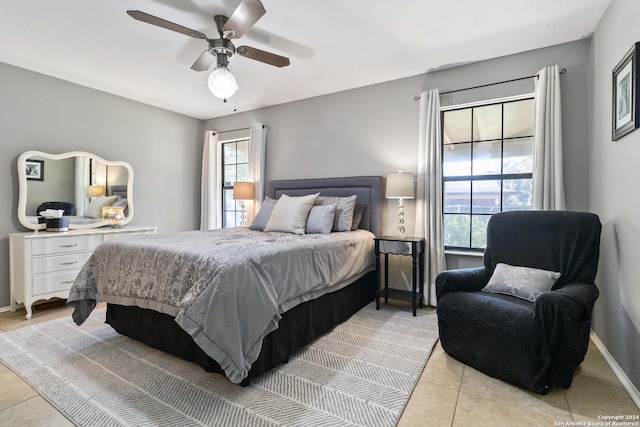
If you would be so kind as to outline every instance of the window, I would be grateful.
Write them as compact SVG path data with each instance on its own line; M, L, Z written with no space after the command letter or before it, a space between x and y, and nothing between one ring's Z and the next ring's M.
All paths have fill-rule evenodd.
M530 96L524 99L495 101L482 105L452 107L442 110L444 243L446 249L483 249L486 245L486 229L488 221L493 213L518 210L531 210L532 203L534 99Z
M233 186L236 181L248 181L249 173L249 139L241 139L243 140L231 141L222 143L222 166L221 170L223 175L222 182L222 218L222 228L227 228L239 226L241 222L241 202L233 199Z

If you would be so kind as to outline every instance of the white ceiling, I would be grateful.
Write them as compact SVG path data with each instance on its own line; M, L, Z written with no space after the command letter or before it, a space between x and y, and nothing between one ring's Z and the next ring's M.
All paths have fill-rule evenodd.
M237 56L231 58L231 68L241 89L226 104L212 95L207 88L208 73L191 71L190 66L206 48L206 42L134 20L126 14L126 10L139 10L205 33L210 38L217 38L212 16L218 14L231 15L240 0L54 0L1 0L0 5L0 61L96 89L201 119L206 119L292 101L421 74L430 70L497 57L589 37L612 0L262 0L267 12L246 35L233 43L237 46L247 45L289 57L292 65L278 68Z

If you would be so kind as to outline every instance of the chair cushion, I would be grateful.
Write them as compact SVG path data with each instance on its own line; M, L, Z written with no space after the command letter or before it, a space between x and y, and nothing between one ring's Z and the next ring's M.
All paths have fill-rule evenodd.
M510 295L530 301L534 302L541 293L549 291L561 275L560 273L544 270L526 267L514 266L502 263L498 263L488 283L481 291Z
M543 345L543 334L541 323L534 316L534 303L516 297L477 291L478 292L453 292L445 294L438 302L437 311L441 343L445 351L460 361L493 377L502 379L540 393L546 392L541 384L546 367L542 349Z

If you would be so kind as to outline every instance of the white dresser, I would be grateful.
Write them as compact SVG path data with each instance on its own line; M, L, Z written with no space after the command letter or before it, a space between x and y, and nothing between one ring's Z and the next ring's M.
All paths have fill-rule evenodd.
M52 232L40 231L9 234L10 244L10 297L11 311L15 312L17 304L23 303L27 312L26 319L31 319L33 303L39 300L47 300L55 297L67 299L70 288L80 270L95 249L100 243L109 239L140 234L156 234L156 227L127 226L122 228L103 228L76 230L65 232Z

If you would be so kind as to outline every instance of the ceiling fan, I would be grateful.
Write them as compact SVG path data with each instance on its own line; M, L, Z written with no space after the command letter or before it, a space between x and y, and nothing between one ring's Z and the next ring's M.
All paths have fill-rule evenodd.
M278 67L288 66L290 62L288 58L248 46L235 47L231 40L239 38L247 32L266 12L260 0L243 0L229 18L223 15L217 15L213 17L220 38L210 39L203 33L174 23L138 10L130 10L126 13L137 20L199 39L203 39L208 43L208 47L194 63L191 67L194 71L207 71L215 61L216 65L208 80L210 90L215 96L225 101L232 96L238 88L236 81L228 67L230 58L236 54L254 60Z

